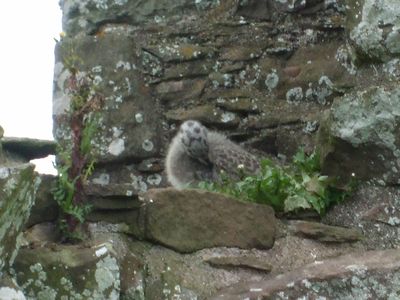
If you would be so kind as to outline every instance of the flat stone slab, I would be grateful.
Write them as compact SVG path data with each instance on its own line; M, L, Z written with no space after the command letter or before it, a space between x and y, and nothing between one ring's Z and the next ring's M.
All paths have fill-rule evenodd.
M400 291L400 250L369 251L363 253L357 252L324 261L317 261L296 270L277 276L273 279L259 282L243 283L238 284L220 292L215 296L208 299L212 300L222 300L227 299L232 300L247 299L251 300L260 299L372 299L396 299Z
M247 268L256 270L264 272L270 272L272 269L272 265L259 258L255 256L220 256L216 257L211 257L206 260L209 264L216 267L227 268Z
M289 231L295 234L300 236L317 240L324 242L352 242L361 240L363 237L362 233L358 230L350 228L346 228L337 226L331 226L316 222L302 221L289 221Z
M149 240L156 242L183 253L192 252L205 248L220 247L236 247L244 249L256 248L261 249L269 249L273 246L275 238L276 221L273 210L270 206L250 203L244 203L224 195L200 190L178 190L171 188L149 190L144 196L144 204L141 208L141 214L144 219L145 237Z
M4 150L8 151L12 153L20 156L28 161L34 159L43 158L49 155L55 155L56 151L56 142L49 140L44 140L28 138L10 137L4 137L1 141Z

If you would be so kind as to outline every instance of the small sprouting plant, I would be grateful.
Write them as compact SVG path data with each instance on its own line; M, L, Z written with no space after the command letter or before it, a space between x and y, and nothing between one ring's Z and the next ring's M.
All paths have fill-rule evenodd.
M335 184L335 179L320 174L320 161L318 153L315 152L307 156L301 148L293 157L293 162L290 166L284 167L278 166L267 159L261 160L261 170L258 175L248 176L244 176L238 181L233 181L224 174L219 182L200 182L199 188L205 189L230 195L244 201L266 204L271 205L277 212L290 213L298 211L302 209L311 209L316 211L319 215L324 215L330 206L343 200L350 194L354 187L354 182L349 183L346 187L338 188Z
M88 178L92 173L94 168L95 160L92 153L92 141L97 129L98 119L98 112L102 105L103 97L96 91L91 74L79 71L78 66L81 62L75 51L71 48L64 60L64 65L69 72L69 76L66 81L65 87L65 93L70 97L70 105L69 110L66 115L66 123L71 134L70 138L63 140L58 143L56 168L58 175L56 185L53 190L53 195L61 210L61 215L59 221L60 228L64 235L64 238L68 240L79 238L75 231L78 225L84 222L86 215L90 212L91 208L86 201L84 190L84 185Z

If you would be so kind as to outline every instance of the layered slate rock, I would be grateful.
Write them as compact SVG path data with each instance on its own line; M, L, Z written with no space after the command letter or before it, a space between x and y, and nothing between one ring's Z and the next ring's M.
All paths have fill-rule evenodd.
M104 97L104 104L96 125L98 129L92 141L92 151L96 156L97 160L103 162L114 162L123 160L136 161L157 156L160 150L162 140L158 138L162 131L159 106L156 100L151 95L151 90L144 82L138 69L139 61L134 49L139 47L128 31L120 29L106 33L99 39L94 36L80 36L73 39L64 38L58 45L56 49L56 60L55 71L56 81L53 102L53 114L55 118L55 137L57 141L62 142L69 139L70 133L67 123L70 100L70 95L63 90L70 74L63 62L72 56L69 50L72 46L76 54L86 64L78 66L80 71L93 77L93 84L98 92ZM119 51L109 51L117 45Z
M25 224L25 227L28 228L36 224L44 222L51 222L56 220L59 214L59 208L57 203L54 199L52 192L52 188L54 188L57 179L55 176L51 175L40 174L39 176L41 181L37 191L35 203L32 207L31 212L28 219Z
M400 250L386 250L384 251L371 251L363 253L355 253L335 258L322 261L317 261L304 267L285 274L279 275L272 279L260 282L242 283L222 291L215 296L208 299L216 300L228 299L232 300L247 299L251 300L260 299L303 299L312 299L316 298L325 299L366 299L372 297L376 299L393 299L397 298L400 291Z
M4 165L0 166L0 255L0 273L7 270L11 267L20 247L20 236L25 223L29 216L31 208L35 201L35 197L40 181L40 180L34 172L34 166L31 164L23 164L21 165Z
M366 0L358 2L349 2L346 7L348 16L347 27L350 39L354 47L357 59L362 62L374 61L381 62L387 61L392 58L400 56L400 44L399 46L400 33L398 29L400 25L400 8L396 0L384 0L382 1Z
M273 1L169 1L90 1L80 2L69 0L60 3L63 10L63 29L66 34L57 45L53 115L55 120L55 138L59 141L67 140L70 135L65 121L69 98L65 91L65 85L68 74L64 62L75 56L79 57L79 70L91 75L97 91L105 97L105 104L97 125L100 131L91 144L107 174L130 164L133 176L144 178L149 175L161 176L166 184L162 170L147 172L137 169L137 165L148 159L162 160L171 138L182 121L193 117L228 135L235 135L238 142L248 142L247 146L274 154L281 153L290 157L301 144L312 148L320 114L338 93L337 87L353 85L354 77L336 58L335 53L344 41L337 42L329 36L343 37L344 11L336 2L323 3L319 1L292 4ZM117 183L130 184L129 176Z
M142 217L144 221L145 235L147 239L166 246L181 252L191 252L206 248L219 247L230 247L268 249L272 247L274 242L276 222L273 210L269 206L247 203L243 203L223 195L199 190L191 190L181 191L174 189L154 189L145 194L145 201L141 211L146 214Z
M399 184L400 156L399 128L400 116L400 89L396 87L389 88L379 87L372 87L362 91L353 92L335 100L330 111L326 116L321 126L319 134L319 146L321 154L323 171L327 174L334 176L340 176L347 179L353 175L364 180L374 179L383 184Z
M303 221L289 221L289 230L294 234L308 238L314 239L323 242L337 242L335 243L344 242L352 242L361 240L363 237L362 233L358 230L354 229L335 226L331 226L320 223L315 222Z
M112 253L112 247L110 243L106 244L94 245L90 247L59 245L51 247L40 247L32 249L26 248L21 249L15 263L15 268L17 271L17 279L25 294L31 298L36 299L60 299L64 298L73 299L119 299L120 291L120 268L116 259Z
M2 140L3 149L15 155L17 155L27 161L34 159L43 158L49 155L54 155L56 151L56 142L49 140L44 140L28 138L4 137Z

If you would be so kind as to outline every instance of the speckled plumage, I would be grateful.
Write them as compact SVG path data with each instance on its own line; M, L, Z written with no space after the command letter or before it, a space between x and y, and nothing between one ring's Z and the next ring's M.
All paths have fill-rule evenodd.
M176 188L184 188L191 184L195 184L201 181L217 181L222 169L230 178L238 178L241 172L252 174L256 173L260 168L257 158L238 145L234 143L221 134L216 132L210 131L198 121L189 120L182 124L177 134L173 139L169 147L166 159L166 170L169 182Z

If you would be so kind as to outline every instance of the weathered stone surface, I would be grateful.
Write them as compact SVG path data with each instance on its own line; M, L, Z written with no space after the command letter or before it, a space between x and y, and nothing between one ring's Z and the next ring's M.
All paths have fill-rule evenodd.
M122 227L115 224L108 224L104 222L100 222L96 223L89 223L88 228L89 234L92 240L99 241L112 241L113 248L113 252L117 260L120 267L120 300L142 300L147 299L144 294L146 280L145 276L146 272L146 261L142 257L143 252L136 251L132 251L131 247L132 243L137 243L126 236ZM147 249L146 244L141 249Z
M57 203L54 199L52 192L52 189L55 185L56 181L56 177L52 175L39 175L41 182L38 188L36 195L36 199L34 205L32 206L29 218L25 224L25 227L28 228L36 224L44 222L50 222L55 221L58 216L59 212L59 208Z
M77 2L73 0L66 0L61 2L61 7L63 11L63 28L69 34L76 34L82 31L86 33L91 33L95 32L100 28L102 24L109 23L118 23L125 22L134 25L134 24L143 23L147 21L154 22L163 22L168 18L176 21L181 20L182 16L188 13L196 13L196 6L194 2L189 0L169 1L160 1L154 0L143 2L120 1L100 2L94 2L90 1L84 2Z
M230 98L232 99L217 98L217 106L218 106L228 111L241 113L258 112L260 111L259 106L259 102L257 99L245 98Z
M119 196L111 197L89 196L88 201L91 205L93 210L97 210L116 211L136 209L141 206L141 202L135 197L123 197Z
M225 48L224 52L222 54L221 52L220 60L241 61L251 60L261 56L263 49L258 47L256 45L252 46L236 46L229 48Z
M289 221L289 230L294 234L317 240L324 242L347 242L358 241L362 239L363 237L360 231L354 229L335 226L331 226L320 223L315 222L303 221Z
M159 300L166 296L170 299L178 298L187 300L192 299L205 299L220 289L239 282L244 278L256 280L262 280L267 278L269 272L246 267L212 267L209 263L205 261L216 255L230 256L257 257L262 261L262 253L253 253L257 250L240 250L236 248L226 248L206 249L195 253L183 255L166 248L136 241L131 243L129 249L139 257L143 257L147 263L144 294L146 300Z
M273 210L269 206L247 203L243 203L219 194L196 190L154 189L149 191L144 195L145 203L141 208L146 214L144 218L145 222L146 238L181 252L192 252L201 249L220 246L246 248L270 249L273 245L275 234L275 219Z
M81 66L81 72L91 72L96 90L104 96L105 102L98 121L98 131L93 141L93 151L97 157L98 161L118 161L129 159L143 159L155 156L160 150L161 142L158 136L161 129L159 110L156 100L151 97L149 87L145 85L135 65L139 65L138 58L134 50L137 45L127 32L123 31L107 32L100 38L89 36L80 36L74 39L64 39L58 45L56 50L55 85L53 104L53 113L55 120L55 139L62 141L69 138L69 131L66 127L67 118L67 112L69 108L69 95L65 93L64 85L69 73L62 61L72 55L69 49L73 47L76 54L85 64ZM118 44L119 51L108 51Z
M43 140L27 138L4 137L1 142L3 146L3 149L13 154L17 155L21 157L27 161L34 159L43 158L49 155L54 155L56 151L56 145L54 141L47 140Z
M353 174L358 178L365 180L374 179L384 184L390 184L399 183L400 155L400 144L398 140L399 133L400 99L400 89L396 87L388 89L381 87L372 87L364 91L354 92L336 100L333 105L329 114L321 124L319 135L319 146L321 154L323 170L326 174L348 178Z
M398 187L387 187L365 183L360 185L350 199L339 204L330 209L322 221L326 224L338 226L344 226L348 228L356 228L362 231L364 239L359 242L369 249L388 249L400 247L400 237L398 233L400 222L400 191Z
M200 79L196 79L190 80L173 81L162 82L156 86L155 90L160 97L162 101L169 102L181 103L187 100L200 96L204 89L206 84L205 80Z
M239 3L236 14L243 17L262 20L270 20L272 16L273 11L271 9L270 1L266 0L248 0L250 1L245 1L239 2Z
M349 35L355 50L356 59L360 62L376 61L378 62L387 61L394 57L400 57L400 46L398 42L400 38L400 34L398 29L400 25L400 8L396 0L386 0L378 2L371 0L366 0L361 2L353 2L346 6L348 15L347 28Z
M173 121L177 121L181 122L185 120L192 119L197 120L201 122L206 125L214 125L223 128L227 128L238 127L240 120L237 114L230 112L224 112L223 110L214 107L210 105L205 105L201 106L198 106L191 109L183 109L179 108L175 110L166 111L165 115L169 120Z
M47 223L42 223L34 225L23 232L24 243L29 245L32 247L42 246L46 244L59 242L61 239L61 233L56 224L55 223L45 222Z
M205 47L193 44L176 44L168 45L162 44L164 45L152 46L148 46L143 49L147 51L159 58L164 62L182 62L200 59L207 57L212 57L214 53L213 49L209 47Z
M0 166L0 255L0 273L9 270L19 250L21 234L23 227L29 216L31 208L35 201L35 196L40 180L34 172L34 166L30 164L25 164L14 166Z
M58 245L54 247L22 248L16 259L14 267L17 275L17 280L26 295L34 299L60 299L64 297L71 299L85 298L104 299L119 299L120 291L120 268L115 257L110 243L104 244L97 244L90 247L86 247Z
M231 300L240 299L271 299L280 298L297 299L301 298L310 299L321 297L328 299L366 299L376 294L377 299L385 299L396 298L400 291L399 283L400 277L400 250L373 251L362 253L354 253L336 258L322 261L317 261L304 267L262 282L242 283L222 291L208 299L227 299Z
M163 79L166 80L197 77L206 76L211 72L212 72L212 68L214 64L213 61L209 60L205 61L204 60L200 63L196 61L183 62L176 65L175 64L171 66L166 68L163 75Z
M264 261L256 257L248 256L220 256L216 257L212 257L205 260L213 266L229 268L237 267L235 268L249 268L266 272L270 272L272 270L272 266Z

